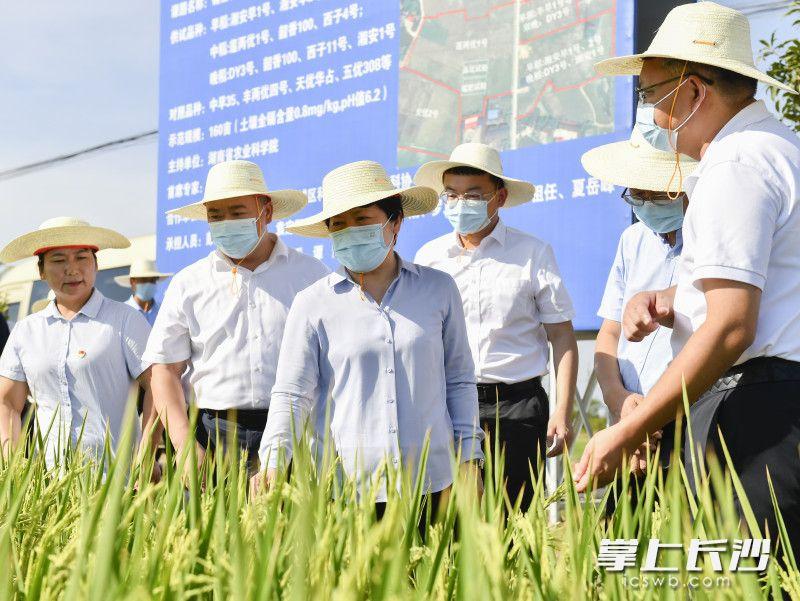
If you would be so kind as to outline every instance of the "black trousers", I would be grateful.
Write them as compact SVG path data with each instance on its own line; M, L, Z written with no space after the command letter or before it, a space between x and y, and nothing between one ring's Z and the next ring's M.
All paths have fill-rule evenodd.
M778 504L795 556L800 555L800 363L774 358L756 358L733 368L690 408L692 423L692 444L708 455L715 455L721 465L725 467L725 457L718 433L719 429L730 454L733 466L742 483L748 501L763 532L765 523L774 546L778 537L777 525L767 478L767 468L771 478ZM687 443L684 458L690 478L693 483L690 449Z
M258 453L269 410L228 410L218 411L207 409L200 409L198 416L195 432L196 440L208 452L213 452L217 450L217 439L224 452L228 444L228 438L231 432L235 432L235 439L241 452L247 456L248 466L255 471L258 467Z
M479 384L478 389L480 419L493 454L497 444L504 453L503 467L506 493L513 504L521 494L521 510L527 510L533 498L534 481L531 477L531 471L537 478L541 462L545 461L547 426L549 419L549 400L539 377L523 382L509 385Z
M418 524L417 523L418 530L423 541L426 540L428 523L426 517L427 513L430 512L430 524L436 523L437 517L442 499L442 490L425 495L423 499ZM387 502L376 502L375 506L376 512L376 517L377 521L381 521L385 514L387 506Z

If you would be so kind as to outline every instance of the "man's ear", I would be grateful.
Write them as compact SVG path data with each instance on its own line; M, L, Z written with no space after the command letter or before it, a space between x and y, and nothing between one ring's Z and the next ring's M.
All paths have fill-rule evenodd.
M504 187L499 189L497 195L498 204L498 208L501 208L505 206L506 201L508 197L508 188Z
M264 223L267 224L271 223L273 216L273 206L271 198L269 196L265 196L260 198L260 202L263 204Z

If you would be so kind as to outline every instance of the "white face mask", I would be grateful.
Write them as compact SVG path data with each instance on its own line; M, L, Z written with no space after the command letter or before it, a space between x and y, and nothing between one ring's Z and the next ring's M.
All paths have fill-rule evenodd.
M680 87L689 80L685 79L663 97L654 103L646 103L640 102L637 107L636 120L636 125L642 135L649 144L659 150L666 152L677 152L678 133L693 116L700 107L705 98L705 85L703 96L700 102L684 120L674 129L663 128L655 123L654 110L656 106L677 92ZM669 118L671 122L672 115L670 110Z

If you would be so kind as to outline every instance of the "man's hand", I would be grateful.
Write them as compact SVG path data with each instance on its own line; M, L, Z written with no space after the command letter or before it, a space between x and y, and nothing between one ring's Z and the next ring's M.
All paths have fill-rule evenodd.
M571 429L570 421L563 411L557 410L548 422L547 433L547 448L549 449L555 441L555 446L547 453L547 457L554 457L559 455L567 449L571 445L574 435Z
M274 485L277 478L277 469L273 468L268 468L267 470L255 473L250 479L250 492L251 496L256 496L271 489Z
M624 334L629 341L638 342L657 329L661 325L668 327L672 327L674 316L673 310L674 288L660 291L647 291L638 293L631 298L625 307L622 322Z
M579 462L574 466L573 477L577 492L585 492L592 482L595 487L606 485L614 479L615 475L620 469L624 453L631 444L631 441L626 439L623 428L618 423L596 433L589 441Z

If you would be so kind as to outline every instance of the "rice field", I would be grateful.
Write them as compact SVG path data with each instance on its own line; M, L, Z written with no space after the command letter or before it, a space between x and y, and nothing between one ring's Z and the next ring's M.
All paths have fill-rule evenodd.
M446 506L437 517L422 500L420 482L409 472L387 473L397 487L381 520L376 520L374 497L339 477L335 462L326 460L317 468L308 447L299 445L288 481L284 477L269 491L250 498L244 461L219 455L199 470L193 454L167 458L163 480L153 486L145 476L154 458L144 458L145 470L135 466L130 452L105 457L107 471L76 452L68 453L61 464L48 472L41 453L27 459L21 447L0 468L0 599L398 599L721 599L800 598L800 578L794 558L784 556L782 544L773 539L773 555L765 572L716 573L706 561L700 574L687 572L684 565L673 575L679 587L633 585L631 577L640 575L637 567L618 574L597 566L601 539L638 539L637 565L641 565L650 538L687 544L690 539L730 539L743 537L732 496L739 485L714 464L699 466L703 474L697 497L689 494L682 465L667 474L649 468L635 501L629 499L626 485L593 495L588 503L574 492L568 470L564 483L550 496L539 483L531 510L524 514L510 504L496 484L502 476L496 449L488 448L486 488L480 501L469 482L456 482ZM550 525L547 511L557 503L560 521ZM606 503L613 494L621 498L607 516ZM751 532L758 533L751 516Z

